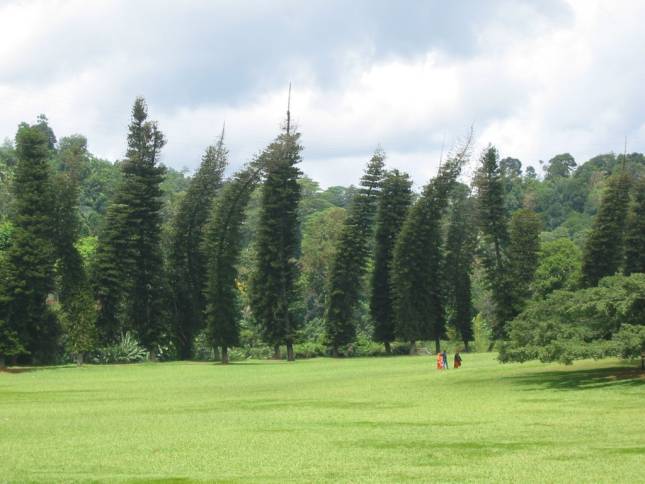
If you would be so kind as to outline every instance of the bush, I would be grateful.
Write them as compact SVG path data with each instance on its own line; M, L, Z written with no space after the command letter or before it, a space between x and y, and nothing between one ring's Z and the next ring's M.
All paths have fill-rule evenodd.
M131 334L130 332L126 332L116 344L98 349L94 359L94 363L131 363L143 361L147 359L148 353Z

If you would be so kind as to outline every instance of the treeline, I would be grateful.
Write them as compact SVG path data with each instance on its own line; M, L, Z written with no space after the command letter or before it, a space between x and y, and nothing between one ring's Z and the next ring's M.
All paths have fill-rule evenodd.
M416 194L408 175L386 164L386 154L378 149L367 164L358 187L321 189L301 172L300 135L287 122L274 141L232 176L225 177L229 162L224 133L204 153L200 167L190 178L159 163L165 139L157 123L149 120L145 102L138 98L133 106L125 158L114 165L88 154L86 139L77 135L58 140L44 115L34 124L21 124L14 140L0 147L0 362L40 364L68 360L118 361L120 351L134 358L215 358L227 363L232 350L247 356L281 357L281 347L290 361L299 353L341 355L395 351L416 353L418 343L432 341L437 351L445 339L468 350L472 342L492 348L499 341L503 361L532 359L571 361L578 357L608 355L635 356L645 345L645 187L645 158L640 154L599 156L578 167L570 154L558 155L544 164L544 178L515 158L501 159L495 147L488 147L478 159L471 187L457 181L472 155L470 134L441 165L437 174ZM582 303L593 296L594 309Z

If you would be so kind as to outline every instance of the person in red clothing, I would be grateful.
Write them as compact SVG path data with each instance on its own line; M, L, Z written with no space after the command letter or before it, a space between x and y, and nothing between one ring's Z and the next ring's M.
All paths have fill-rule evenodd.
M454 357L454 362L453 366L455 369L460 368L462 360L460 355L459 351L456 351Z
M438 370L442 370L443 368L443 357L441 351L437 352L437 368Z

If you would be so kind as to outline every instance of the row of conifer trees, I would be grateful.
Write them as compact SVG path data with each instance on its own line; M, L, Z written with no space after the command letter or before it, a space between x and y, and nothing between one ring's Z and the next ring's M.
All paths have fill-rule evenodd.
M133 105L125 158L120 164L122 180L110 203L92 267L85 267L75 244L79 236L77 154L72 147L60 147L65 170L54 177L46 161L53 143L41 126L21 124L16 137L18 160L15 184L16 213L11 247L0 269L0 358L21 356L35 362L46 362L63 332L69 348L82 362L82 355L98 345L114 343L124 331L133 331L154 359L159 345L172 338L182 359L191 358L195 336L204 329L223 362L228 362L228 349L240 345L240 300L237 287L242 228L252 191L261 189L259 223L255 243L255 266L250 285L250 309L266 343L277 349L286 344L288 360L294 360L293 345L302 324L294 312L299 249L300 135L287 123L273 142L245 166L225 180L228 158L223 131L216 145L208 147L174 218L168 254L162 253L162 216L161 187L166 169L158 162L165 140L156 122L149 121L145 101L139 97ZM416 196L408 174L385 166L385 154L378 149L369 161L342 228L329 274L324 321L327 342L333 355L356 339L356 308L367 289L375 340L383 343L388 353L393 340L408 342L413 353L417 341L434 339L437 349L449 323L457 329L466 347L472 338L472 301L471 274L474 263L481 264L492 296L494 338L505 338L506 326L523 308L538 260L540 220L529 204L508 217L505 207L502 169L494 146L483 151L471 188L457 181L471 154L472 133L440 166L438 172ZM624 267L626 272L643 271L643 216L637 217L624 236L630 193L630 178L623 172L611 179L588 242L583 269L585 284L590 285ZM53 314L46 301L57 287L61 313ZM643 210L641 186L637 196ZM371 265L371 281L364 281Z

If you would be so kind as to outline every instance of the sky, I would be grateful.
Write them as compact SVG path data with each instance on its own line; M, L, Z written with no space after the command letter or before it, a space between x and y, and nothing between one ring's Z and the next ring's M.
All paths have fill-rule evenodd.
M380 146L387 152L387 166L407 171L419 187L435 174L439 162L473 127L475 144L471 162L464 176L471 174L483 147L493 143L503 156L515 157L539 170L539 162L568 151L581 163L597 154L623 151L626 136L629 151L645 152L645 28L645 2L641 0L463 0L449 3L443 0L234 0L230 1L110 0L0 0L0 139L14 136L18 124L45 113L58 137L79 133L87 136L90 152L113 161L124 156L131 106L136 96L145 96L151 119L157 120L167 139L161 162L176 169L196 170L204 149L217 139L224 123L232 173L278 135L285 116L288 87L292 82L291 113L303 139L303 171L323 186L356 184L373 150Z

